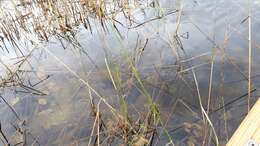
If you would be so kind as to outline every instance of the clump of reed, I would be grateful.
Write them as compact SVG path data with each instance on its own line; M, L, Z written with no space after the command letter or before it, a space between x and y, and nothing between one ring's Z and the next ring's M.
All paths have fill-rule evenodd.
M101 25L104 31L107 31L106 24L107 21L117 22L115 19L119 13L123 13L125 17L130 18L132 8L137 5L141 5L141 1L137 0L132 2L125 0L116 1L96 0L30 0L12 0L5 3L11 3L11 9L13 10L7 11L2 9L1 12L0 30L1 34L1 39L4 45L4 38L14 43L15 46L15 39L20 39L22 33L36 33L40 39L47 41L51 35L59 33L64 33L73 32L78 26L82 25L88 30L92 33L92 26L96 24L91 24L92 20L98 21Z
M44 93L34 88L34 86L26 85L23 81L22 76L24 72L19 69L28 59L32 55L33 49L27 54L24 53L24 49L21 41L34 43L30 36L36 36L43 41L49 41L49 37L55 36L64 35L74 36L77 27L82 26L92 33L93 30L91 22L98 21L105 33L108 30L106 24L109 20L117 30L115 23L121 23L116 20L116 18L119 13L123 14L125 18L131 21L131 9L136 5L140 5L142 2L137 0L132 2L124 0L116 1L94 0L14 0L11 1L11 11L7 11L1 10L0 31L1 47L3 51L10 52L7 42L15 49L15 51L23 57L17 62L18 68L13 70L2 62L9 76L1 81L1 88L14 87L18 86L25 90L25 93L37 95L45 95ZM144 118L133 119L129 116L127 104L124 98L120 94L116 95L120 98L120 111L118 112L111 107L110 109L114 116L108 123L104 122L103 117L98 106L91 102L92 112L95 119L92 132L90 137L89 144L100 145L101 141L103 141L100 132L104 132L105 129L109 131L102 135L108 143L113 143L114 139L120 138L120 143L124 145L132 145L139 146L148 144L152 145L156 131L156 127L160 122L160 115L157 106L143 84L140 75L134 65L131 65L132 74L131 78L135 78L146 96L151 110L147 113L150 113ZM120 79L111 74L110 75L112 81L116 80L114 84L115 90L119 90L120 83L119 82ZM4 137L3 144L12 145L0 127L0 134ZM17 115L16 117L21 120L14 108L7 102L5 102L15 115ZM95 89L91 89L87 82L83 82L95 93L96 93ZM49 78L49 76L44 79L38 82L40 83ZM97 133L96 136L94 136L95 128ZM23 144L26 142L21 142L16 145ZM100 99L105 101L102 96ZM110 73L108 64L107 68ZM95 137L94 140L90 138ZM111 105L107 103L109 107Z

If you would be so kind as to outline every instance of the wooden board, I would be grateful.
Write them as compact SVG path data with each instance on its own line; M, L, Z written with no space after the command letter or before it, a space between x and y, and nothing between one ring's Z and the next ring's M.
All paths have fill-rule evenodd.
M260 146L260 99L258 99L258 100L246 117L242 122L227 144L226 146ZM252 144L249 144L250 143Z

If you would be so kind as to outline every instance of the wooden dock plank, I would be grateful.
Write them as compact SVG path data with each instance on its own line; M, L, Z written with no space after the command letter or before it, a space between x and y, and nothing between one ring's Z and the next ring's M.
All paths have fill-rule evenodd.
M260 99L258 99L258 100L246 117L242 122L227 144L226 146L247 146L249 141L253 141L258 145L260 145Z
M253 135L252 139L253 139L260 144L260 123L256 131Z

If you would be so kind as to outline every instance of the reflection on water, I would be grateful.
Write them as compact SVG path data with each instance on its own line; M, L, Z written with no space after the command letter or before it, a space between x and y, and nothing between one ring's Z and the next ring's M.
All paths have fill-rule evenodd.
M200 145L205 137L202 116L192 70L195 72L204 108L209 111L211 119L218 135L221 144L225 144L239 124L247 110L247 82L246 78L248 61L247 56L247 22L242 22L247 16L247 10L245 2L232 0L194 1L188 0L172 3L168 1L162 0L161 7L167 11L177 8L182 5L181 25L178 31L180 42L175 37L177 15L173 14L133 29L127 29L119 25L121 38L111 25L108 33L104 34L97 25L92 35L80 27L76 37L81 46L73 46L71 42L52 38L49 42L34 50L27 60L19 68L18 73L26 88L16 87L5 88L1 87L1 94L17 112L18 118L3 101L1 102L0 113L2 129L13 144L18 143L25 139L28 145L87 145L90 138L93 124L95 118L91 114L91 99L98 103L98 97L91 96L89 89L82 81L86 81L106 99L114 107L119 108L117 94L107 68L110 67L110 71L116 74L118 67L122 77L121 89L129 105L130 114L137 116L147 109L147 100L137 81L132 78L131 69L128 61L132 59L136 67L140 71L143 82L148 91L158 105L165 125L160 125L158 135L160 140L156 141L156 145L165 145L168 139L160 128L165 127L174 141L178 145L186 145L194 143ZM258 33L253 33L254 43L253 69L252 73L254 88L258 89L259 79L258 73L259 69L258 49ZM1 60L12 69L16 69L22 58L16 58L16 55L1 51ZM157 14L158 10L148 9L146 10L137 10L135 13L137 21L141 22ZM259 17L257 9L260 5L256 1L252 11L253 19L252 29L256 32L259 28ZM211 69L212 56L214 56L211 97L209 109L207 107ZM111 114L109 112L106 116L107 106L102 104L100 109L104 114L105 119L109 121ZM1 79L7 78L5 67L1 66ZM21 127L20 131L26 131L26 134L19 134L16 127ZM54 54L56 58L42 48L44 47ZM259 94L257 90L252 93L253 98ZM108 66L104 63L107 58ZM71 70L78 75L73 74Z

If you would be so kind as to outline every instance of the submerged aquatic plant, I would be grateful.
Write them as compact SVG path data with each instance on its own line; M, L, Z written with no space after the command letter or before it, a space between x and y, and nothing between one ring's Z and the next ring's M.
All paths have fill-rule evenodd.
M191 63L203 57L207 57L210 53L206 53L191 57L186 51L182 39L189 39L189 32L181 32L182 17L186 14L182 7L168 11L164 11L157 0L57 0L13 0L0 2L8 4L11 10L5 10L4 6L0 11L0 48L7 53L14 51L17 57L12 65L6 64L0 57L0 65L6 73L0 78L0 89L14 88L14 92L36 96L44 96L48 93L37 87L48 80L52 75L37 76L37 80L28 79L35 71L30 62L34 55L35 50L39 50L45 53L55 61L80 82L84 89L84 96L88 102L91 115L88 120L91 126L88 133L82 137L74 139L74 133L70 135L64 132L65 137L73 141L74 146L82 140L84 144L93 145L131 145L136 146L151 145L158 145L163 138L165 145L184 144L193 145L200 143L205 146L210 144L221 145L221 133L214 120L214 114L222 114L225 127L225 142L229 137L227 122L228 108L235 102L240 100L247 96L250 104L251 93L257 90L251 84L252 46L249 38L249 67L248 78L241 70L225 53L224 49L199 28L190 18L186 18L214 47L209 61L199 64ZM140 43L139 33L133 54L129 53L129 49L124 46L125 32L120 32L122 27L125 31L136 30L144 26L150 29L155 33L153 26L146 25L162 19L176 13L176 27L173 32L166 32L169 38L159 37L168 45L176 60L173 64L153 66L154 74L143 75L141 66L142 58L145 54L152 38L143 38L144 42ZM217 99L213 97L214 76L217 56L221 52L223 63L225 59L237 69L248 82L248 93L234 98L227 102L223 96ZM57 38L65 51L68 43L73 46L75 52L77 51L87 56L93 66L94 70L101 74L102 78L110 83L106 88L111 91L112 95L104 93L95 86L88 77L86 78L66 63L59 55L40 45L43 42L50 42ZM85 28L87 33L95 35L95 30L101 28L101 32L112 35L119 40L119 63L108 55L108 47L104 42L104 66L100 67L88 53L78 39L77 33L81 28ZM0 123L0 140L7 145L27 145L27 137L33 137L31 143L41 145L37 138L28 129L28 125L4 96L0 93L1 100L21 124L11 124L19 134L25 137L22 142L14 143L2 128ZM199 81L195 72L196 68L210 66L209 84L206 100L199 88ZM133 12L137 9L145 12L145 9L155 9L158 15L139 23L135 18ZM187 116L189 121L176 125L169 122L172 117L178 120L173 114L177 107L186 109L180 116ZM166 95L171 97L170 107L171 111L167 111L169 116L162 112L163 107L156 98L162 96ZM138 109L128 100L134 89L137 93L136 98L143 98L144 102L141 109ZM180 129L187 133L184 137L175 141L174 133ZM183 99L186 94L179 97L178 90L185 92L191 92L191 98ZM48 105L47 99L37 101L44 107ZM72 123L73 131L80 131L76 124ZM249 22L249 37L251 34L251 17ZM184 86L179 87L178 81L182 82ZM224 74L220 82L224 85ZM193 76L194 82L190 82L189 78ZM26 71L23 66L30 66ZM198 102L197 106L191 102ZM83 128L90 126L83 124Z

